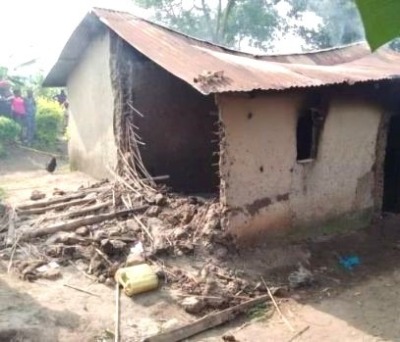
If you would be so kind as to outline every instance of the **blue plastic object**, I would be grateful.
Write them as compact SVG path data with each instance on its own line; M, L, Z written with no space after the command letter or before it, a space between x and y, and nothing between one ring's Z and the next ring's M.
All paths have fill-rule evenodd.
M360 260L358 256L352 255L353 256L340 257L339 259L339 263L347 270L352 271L356 266L360 265Z

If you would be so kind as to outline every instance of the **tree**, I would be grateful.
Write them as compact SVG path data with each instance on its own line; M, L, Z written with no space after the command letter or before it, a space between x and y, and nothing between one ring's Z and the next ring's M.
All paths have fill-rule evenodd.
M366 32L366 36L369 43L372 48L375 49L393 39L400 36L400 0L356 0L364 25Z
M308 30L303 27L298 27L299 35L305 38L309 44L315 48L325 48L352 43L363 39L364 35L362 22L355 3L353 0L285 0L291 4L292 9L289 15L296 18L307 12L314 13L320 17L322 23L317 30Z
M278 23L276 12L273 6L279 0L219 0L215 1L207 0L193 0L189 7L183 0L135 0L136 4L145 8L154 10L154 20L183 33L215 43L231 47L240 47L244 39L248 45L264 49Z
M138 6L153 10L155 20L171 28L195 37L240 50L254 48L261 53L270 52L277 40L289 32L302 38L308 49L324 48L351 43L363 39L363 27L354 0L214 0L134 0ZM320 20L321 24L317 26L305 23L306 15L310 13ZM288 12L283 14L277 10L277 4L291 8Z

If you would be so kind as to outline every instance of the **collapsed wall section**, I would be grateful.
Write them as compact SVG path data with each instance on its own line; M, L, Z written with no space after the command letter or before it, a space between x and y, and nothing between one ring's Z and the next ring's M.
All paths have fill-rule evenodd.
M218 129L218 113L213 96L203 96L187 84L169 73L114 35L112 46L113 81L117 104L116 119L116 136L120 138L119 145L132 143L132 134L129 140L124 132L128 121L135 126L135 143L137 145L140 157L146 169L152 177L165 176L170 177L164 182L174 191L186 193L216 193L219 185L218 170L218 137L215 133Z

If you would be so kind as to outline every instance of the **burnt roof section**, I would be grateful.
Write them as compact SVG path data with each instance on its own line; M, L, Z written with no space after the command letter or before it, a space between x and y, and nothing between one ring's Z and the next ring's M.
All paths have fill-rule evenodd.
M389 79L400 75L400 54L384 49L372 54L365 42L327 50L309 53L286 55L253 55L231 50L214 44L190 37L127 13L95 8L84 19L74 32L64 48L57 62L44 81L44 86L64 86L70 74L92 38L106 26L133 47L166 70L189 84L203 94L231 92L246 92L254 90L279 90L297 87L309 87L343 83L352 84L359 82L376 81Z

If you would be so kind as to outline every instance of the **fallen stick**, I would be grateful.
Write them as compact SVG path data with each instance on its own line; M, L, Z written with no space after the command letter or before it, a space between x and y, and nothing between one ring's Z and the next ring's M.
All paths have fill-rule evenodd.
M97 248L95 248L95 250L111 267L113 264L107 256L107 255Z
M73 194L70 195L52 198L47 200L37 201L34 203L19 206L17 209L20 210L26 210L36 208L47 207L56 204L64 202L67 202L76 199L82 198L86 196L86 193L82 192L77 193Z
M307 326L301 330L288 340L288 342L293 342L295 340L308 330L309 330L310 326Z
M233 307L219 312L209 314L202 318L186 325L145 339L144 342L175 342L180 341L230 321L237 317L240 314L255 306L264 302L269 298L268 294L260 297L253 299Z
M51 157L55 157L59 158L63 157L63 156L59 154L55 154L48 152L43 151L35 149L25 146L18 144L15 145L18 147L18 148L26 150L37 153L50 156Z
M35 201L34 203L30 203L21 205L16 209L23 210L45 207L59 203L67 202L76 199L82 198L91 193L100 192L106 191L111 189L111 186L103 186L101 187L90 188L86 188L70 194L62 196L55 197L45 200ZM19 190L18 188L14 190Z
M112 202L110 201L108 202L107 202L96 204L91 206L85 207L83 209L72 211L61 217L62 218L74 218L85 215L98 210L106 208L109 206L111 206Z
M284 315L277 304L271 291L267 285L263 277L261 277L261 279L265 287L272 302L284 323L285 323L292 332L296 331Z
M63 284L63 286L73 289L77 291L85 293L90 295L95 296L100 298L100 295L97 294L80 288L78 287L73 286L68 284Z
M144 178L141 180L146 181L150 181L148 180L156 181L169 180L170 178L170 176L168 175L163 175L161 176L156 176L149 178L151 179L147 178Z
M35 230L24 233L21 237L21 241L25 241L33 238L40 237L46 235L53 234L60 231L72 231L82 226L91 225L99 223L116 218L117 217L123 215L140 212L145 210L149 207L146 205L127 210L124 210L116 212L101 214L95 216L91 216L69 221L64 223L60 223L52 225Z
M13 208L11 208L9 212L8 223L8 230L6 240L6 246L11 245L14 243L15 237L15 209Z
M135 221L138 223L143 230L148 236L149 238L153 243L154 239L152 235L148 229L143 223L137 216L134 216Z
M116 284L116 296L115 301L116 299L115 314L115 335L114 333L115 338L115 342L119 342L120 338L120 289L118 281Z
M69 207L88 204L95 202L96 200L95 198L91 198L87 199L83 198L85 199L80 199L69 201L70 202L56 204L49 206L41 208L37 208L24 210L19 210L20 215L35 215L42 214L48 211L55 210L55 211L65 209Z

